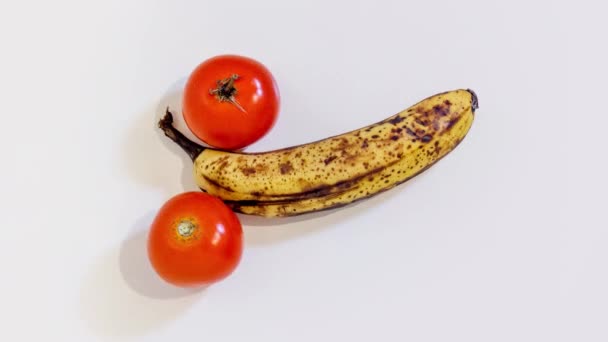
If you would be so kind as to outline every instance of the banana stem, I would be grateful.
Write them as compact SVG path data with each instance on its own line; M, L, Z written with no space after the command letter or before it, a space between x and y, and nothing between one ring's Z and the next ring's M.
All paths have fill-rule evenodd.
M200 145L190 140L173 126L173 116L168 107L165 114L158 124L159 128L161 128L166 136L168 137L183 149L190 157L194 161L198 155L204 151L206 147Z

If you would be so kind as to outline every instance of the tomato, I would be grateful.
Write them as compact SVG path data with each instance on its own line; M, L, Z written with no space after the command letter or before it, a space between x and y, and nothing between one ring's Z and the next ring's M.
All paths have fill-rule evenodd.
M183 287L202 286L209 285L225 278L231 274L240 262L243 246L242 227L235 213L226 206L220 199L202 192L186 192L177 195L168 200L159 210L151 226L148 237L148 255L153 267L160 277L171 284Z
M195 68L189 77L184 88L183 101L183 114L186 124L193 134L207 144L220 149L233 150L240 149L255 142L267 134L274 125L278 115L280 104L280 97L278 87L275 80L270 72L264 65L250 58L236 55L221 55L206 60Z

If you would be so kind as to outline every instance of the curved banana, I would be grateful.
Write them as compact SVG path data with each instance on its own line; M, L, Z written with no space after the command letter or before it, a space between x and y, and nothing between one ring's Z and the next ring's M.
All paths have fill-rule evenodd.
M203 190L222 199L235 211L248 214L271 217L280 216L290 216L342 206L374 195L391 188L421 173L455 148L468 132L472 124L478 101L474 92L461 89L434 95L399 113L384 120L360 129L318 141L283 149L259 153L248 153L224 151L202 147L190 141L172 126L172 117L169 111L159 124L167 136L176 142L190 155L194 162L194 175L197 185Z

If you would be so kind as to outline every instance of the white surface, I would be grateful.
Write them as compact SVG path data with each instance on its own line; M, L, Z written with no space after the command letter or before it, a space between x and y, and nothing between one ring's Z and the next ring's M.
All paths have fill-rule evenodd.
M413 1L310 1L291 4L285 1L57 1L2 2L0 6L2 129L0 151L2 166L0 201L2 212L0 341L110 341L117 340L164 341L608 341L607 243L605 162L606 79L600 67L606 60L604 10L581 2L566 6L559 2ZM144 253L145 232L156 209L171 195L193 188L188 160L155 130L156 118L167 104L178 110L180 88L191 69L203 59L222 53L236 53L254 57L269 66L279 83L283 102L281 115L271 134L248 150L257 151L303 143L363 126L388 116L434 93L467 86L479 93L480 107L470 134L455 151L418 179L356 206L295 220L278 220L265 227L263 221L243 217L247 243L242 262L231 278L200 293L183 292L164 285L152 273Z

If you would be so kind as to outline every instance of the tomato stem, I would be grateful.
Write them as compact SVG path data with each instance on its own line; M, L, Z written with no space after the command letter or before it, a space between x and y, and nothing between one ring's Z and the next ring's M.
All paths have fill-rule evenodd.
M221 80L217 80L217 88L212 89L208 90L211 95L215 95L216 99L221 102L228 102L236 106L240 110L245 113L246 113L243 107L239 104L235 98L238 92L238 91L234 84L239 78L239 74L234 74L229 77Z
M190 157L194 161L198 155L204 151L207 148L192 141L185 136L173 126L173 116L168 107L165 114L158 124L159 128L161 128L167 137L168 137L182 148Z
M177 226L177 231L180 236L184 238L190 237L195 231L197 227L194 223L189 220L181 220Z

